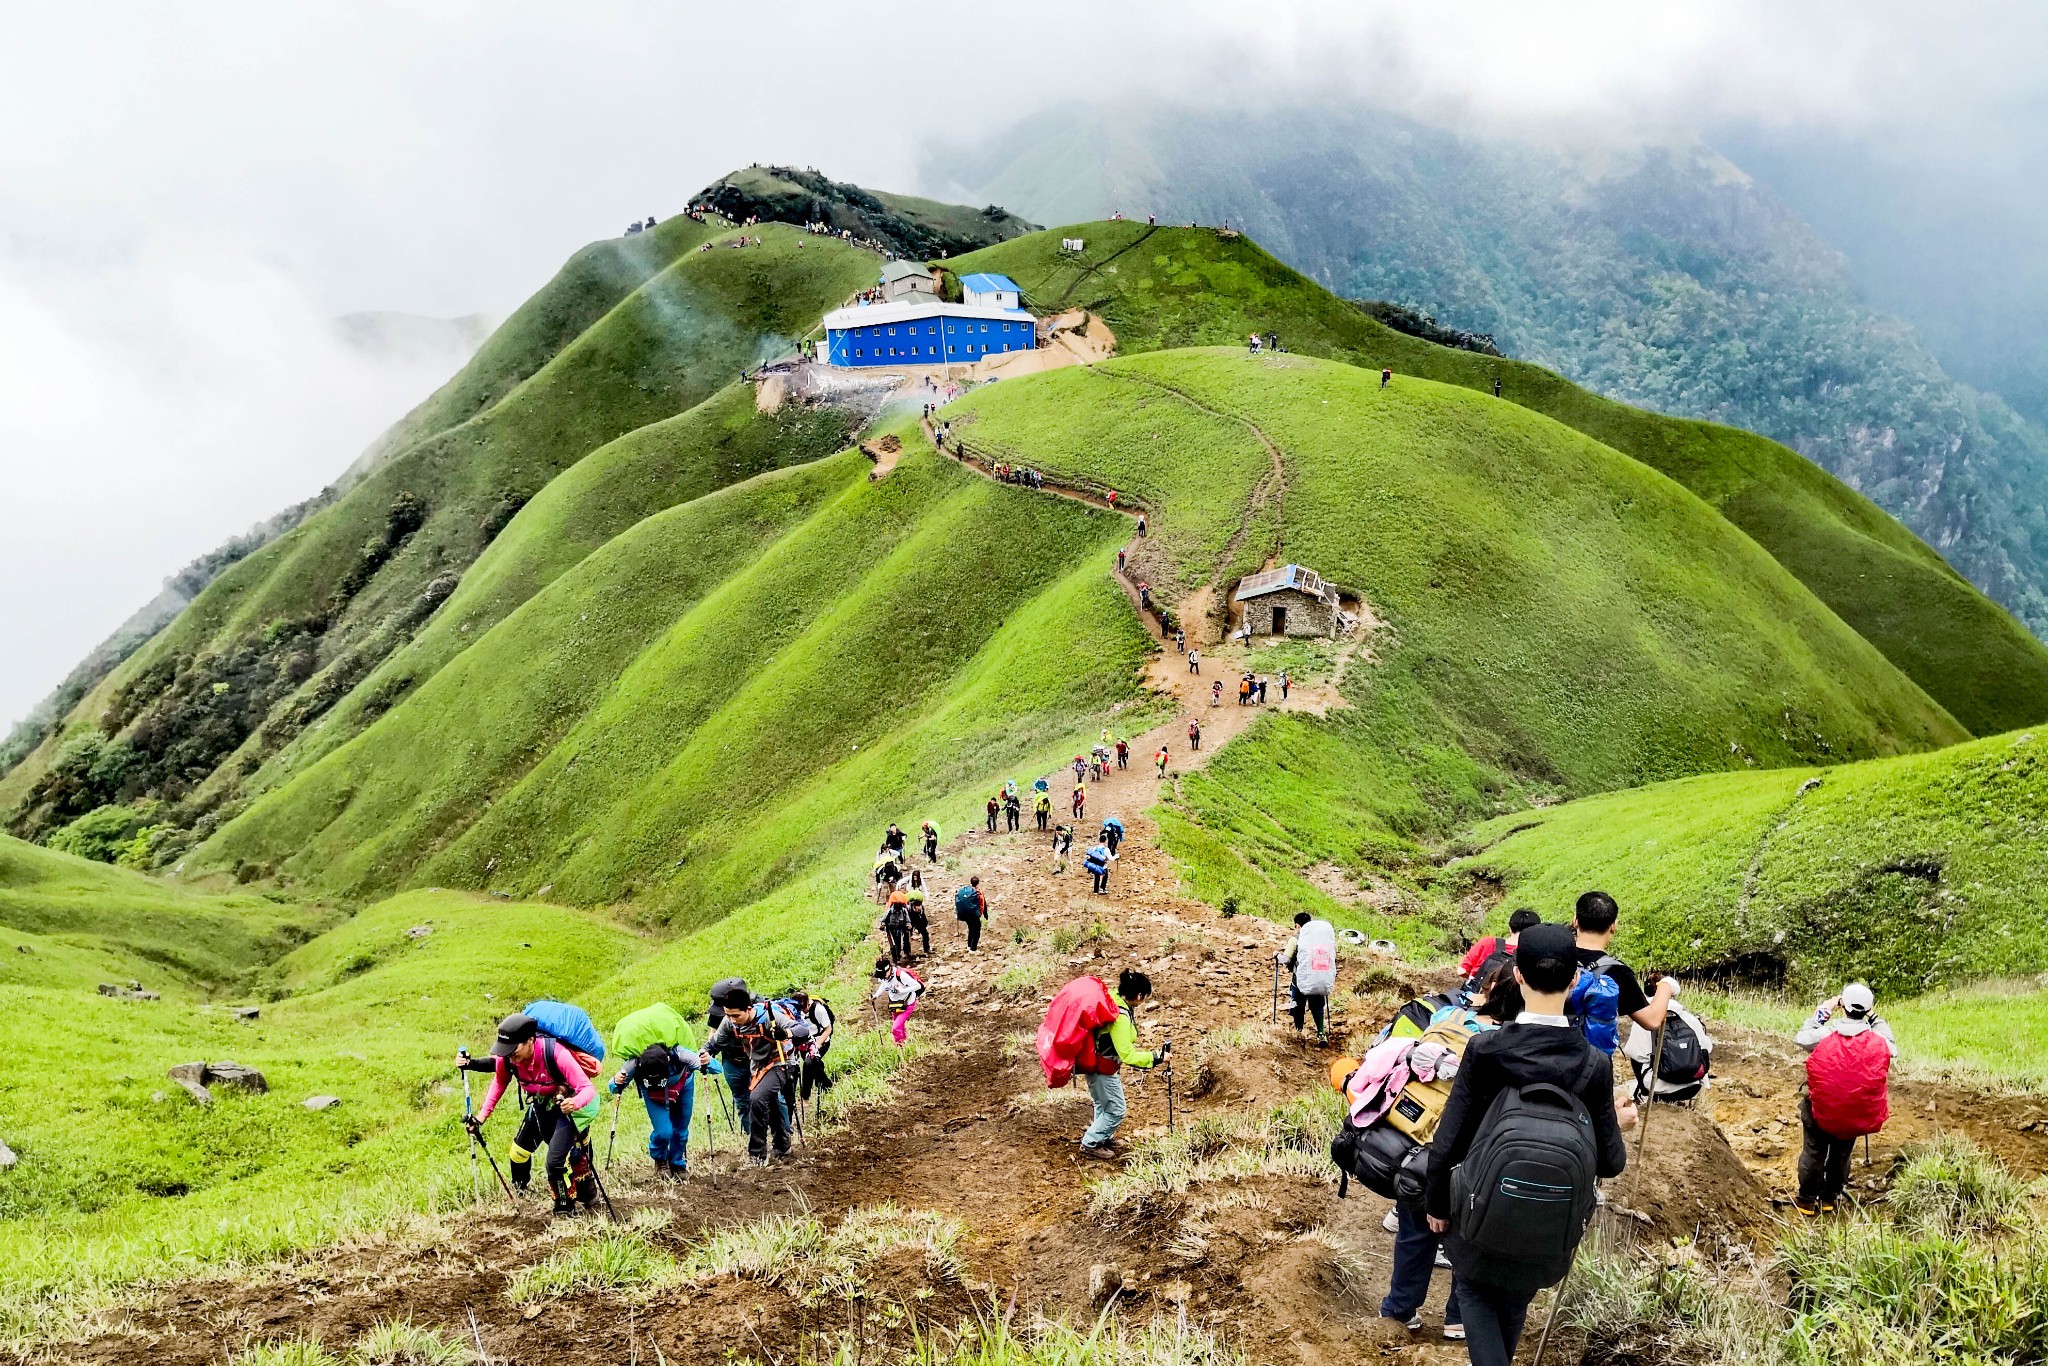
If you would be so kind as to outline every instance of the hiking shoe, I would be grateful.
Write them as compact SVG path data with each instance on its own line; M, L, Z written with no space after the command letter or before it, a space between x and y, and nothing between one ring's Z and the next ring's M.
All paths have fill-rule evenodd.
M552 1208L553 1215L559 1217L575 1216L579 1211L579 1206L573 1197L562 1196L555 1198Z
M665 1172L667 1179L674 1181L682 1181L687 1179L689 1171L686 1163L669 1164Z
M1439 1246L1434 1256L1433 1266L1439 1268L1452 1269L1452 1264L1443 1248Z
M1824 1215L1836 1213L1837 1208L1837 1201L1833 1199L1824 1199L1820 1202L1820 1213Z
M1419 1331L1423 1325L1419 1310L1404 1320L1388 1316L1381 1316L1388 1321L1398 1323L1410 1332Z
M769 1164L766 1154L759 1155L749 1154L746 1161L749 1167L766 1168Z
M1809 1217L1816 1217L1822 1212L1819 1205L1801 1197L1794 1200L1794 1208L1802 1215Z
M1462 1323L1448 1323L1444 1325L1442 1335L1445 1340L1450 1341L1463 1342L1466 1338L1466 1332Z
M1109 1144L1093 1145L1082 1143L1079 1147L1080 1155L1085 1158L1102 1161L1115 1161L1118 1155Z
M1382 1225L1388 1232L1399 1234L1400 1226L1397 1212L1390 1208L1382 1221Z

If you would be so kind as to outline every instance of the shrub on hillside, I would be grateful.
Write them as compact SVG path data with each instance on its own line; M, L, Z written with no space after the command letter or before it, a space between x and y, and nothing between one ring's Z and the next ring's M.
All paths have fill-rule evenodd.
M128 851L146 823L147 813L134 807L115 805L103 805L79 817L52 833L46 841L48 848L101 862L111 863Z

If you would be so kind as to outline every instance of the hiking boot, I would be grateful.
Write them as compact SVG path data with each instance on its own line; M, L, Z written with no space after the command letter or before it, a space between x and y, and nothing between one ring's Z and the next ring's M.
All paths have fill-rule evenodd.
M1434 1256L1433 1266L1439 1268L1452 1269L1452 1264L1443 1248L1439 1246Z
M1802 1215L1809 1217L1817 1217L1821 1212L1820 1206L1816 1203L1810 1201L1803 1197L1797 1197L1794 1202L1794 1208Z
M561 1194L554 1199L552 1209L552 1214L557 1217L568 1217L576 1215L580 1210L575 1198Z
M1442 1336L1447 1341L1463 1342L1466 1338L1466 1333L1462 1323L1447 1323L1443 1327Z
M1820 1214L1825 1215L1836 1213L1837 1208L1837 1200L1824 1198L1820 1203Z
M774 1156L778 1159L787 1159L790 1155L791 1149L787 1144L774 1148Z
M1115 1161L1118 1155L1110 1144L1092 1145L1083 1142L1079 1147L1080 1155L1085 1158L1102 1161Z
M1397 1212L1390 1208L1382 1221L1382 1225L1388 1232L1398 1234L1400 1230L1400 1225Z
M1382 1316L1386 1321L1399 1324L1409 1332L1419 1331L1423 1325L1419 1310L1404 1320L1387 1316Z
M687 1179L689 1171L687 1163L675 1163L666 1167L664 1174L668 1180L680 1182Z
M769 1165L768 1159L765 1154L749 1154L746 1161L748 1166L764 1168Z

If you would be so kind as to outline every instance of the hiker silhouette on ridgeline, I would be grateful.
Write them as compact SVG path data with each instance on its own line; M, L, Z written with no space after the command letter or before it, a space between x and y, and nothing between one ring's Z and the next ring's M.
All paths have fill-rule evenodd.
M931 952L927 906L927 892L920 871L912 870L908 875L904 889L909 913L911 930L918 935L922 952L928 956Z
M1582 893L1575 905L1573 926L1577 947L1577 960L1582 972L1570 994L1567 1012L1595 1048L1611 1057L1618 1050L1618 1020L1624 1016L1651 1033L1664 1027L1670 1002L1680 993L1677 978L1651 973L1648 995L1633 970L1606 951L1614 936L1619 913L1614 898L1598 890ZM1617 1097L1616 1107L1623 1129L1637 1122L1635 1102Z
M1567 926L1538 924L1520 932L1513 967L1525 1001L1514 1022L1472 1038L1466 1046L1429 1147L1425 1208L1429 1230L1445 1237L1445 1250L1453 1266L1468 1356L1474 1366L1510 1366L1534 1295L1566 1277L1597 1202L1597 1178L1621 1175L1628 1157L1614 1108L1612 1061L1577 1029L1566 1013L1567 999L1580 972L1574 932Z
M1093 1116L1079 1143L1081 1157L1111 1161L1122 1154L1113 1140L1126 1114L1126 1101L1119 1071L1124 1064L1146 1070L1169 1060L1170 1040L1154 1053L1138 1047L1134 1009L1152 994L1152 982L1142 971L1123 969L1113 996L1101 978L1078 977L1055 994L1038 1033L1037 1047L1049 1087L1064 1087L1075 1074L1083 1077L1093 1104Z
M1794 1038L1806 1052L1807 1093L1798 1106L1804 1139L1797 1169L1799 1182L1795 1205L1800 1214L1811 1217L1834 1211L1847 1182L1856 1139L1880 1131L1888 1118L1888 1076L1897 1047L1889 1025L1875 1014L1874 992L1863 982L1850 982L1838 996L1821 1003Z
M967 949L978 953L982 926L991 917L986 899L980 888L980 877L976 875L970 878L969 883L955 890L955 918L964 925Z
M506 1016L499 1024L494 1045L483 1060L459 1054L460 1069L492 1072L492 1083L479 1110L464 1121L473 1134L479 1134L509 1087L516 1083L526 1102L525 1114L512 1142L509 1161L512 1184L523 1191L530 1185L533 1156L544 1149L546 1177L554 1197L553 1214L570 1215L595 1203L597 1193L587 1134L603 1107L593 1080L602 1063L588 1050L579 1050L547 1031L530 1013L520 1012ZM574 1007L562 1008L576 1013L587 1027L588 1017ZM561 1006L553 1001L535 1004Z
M886 959L876 959L874 975L877 985L870 1000L885 1000L892 1013L891 1037L900 1049L906 1042L909 1019L916 1011L925 986L921 976L901 964L892 964Z
M744 984L734 984L721 999L723 1018L699 1054L700 1066L707 1066L715 1053L725 1061L736 1048L743 1060L749 1161L752 1165L767 1165L770 1140L776 1157L788 1156L790 1141L784 1076L792 1030L766 1002L756 1002ZM730 1061L725 1062L729 1084L733 1079Z
M623 1017L614 1029L613 1052L624 1063L607 1084L607 1093L618 1097L629 1083L639 1092L651 1124L647 1150L658 1175L676 1180L688 1175L687 1154L694 1103L698 1052L687 1020L672 1006L659 1001Z
M1315 918L1305 911L1295 914L1296 935L1285 950L1275 954L1277 961L1288 970L1291 996L1290 1015L1297 1035L1305 1028L1305 1012L1313 1017L1319 1047L1328 1043L1327 1010L1328 1000L1335 987L1337 974L1335 929L1331 922Z

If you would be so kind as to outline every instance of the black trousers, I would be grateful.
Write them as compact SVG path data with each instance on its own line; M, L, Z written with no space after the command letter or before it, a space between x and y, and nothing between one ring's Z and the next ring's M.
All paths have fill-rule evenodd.
M583 1177L581 1193L587 1203L596 1196L588 1180L588 1158L576 1151L582 1132L573 1119L552 1102L529 1106L514 1138L511 1152L510 1170L513 1183L523 1190L529 1185L533 1155L545 1149L545 1172L551 1188L558 1196L579 1194L578 1185L570 1180L569 1169L575 1158L576 1175Z
M784 1066L774 1065L766 1069L754 1079L748 1099L748 1149L751 1157L765 1157L769 1138L773 1136L775 1152L779 1155L788 1153L790 1140L782 1094L784 1090Z
M1471 1366L1511 1366L1535 1292L1512 1291L1459 1279L1456 1283L1456 1293L1466 1335L1466 1349Z
M986 831L994 834L997 830L997 810L991 809L986 812Z
M1044 831L1048 829L1049 811L1045 810L1038 810L1035 814L1036 823L1038 831Z
M1304 1010L1312 1015L1319 1036L1327 1032L1325 1012L1327 1004L1327 996L1306 996L1290 985L1291 1000L1290 1013L1294 1027L1300 1031L1304 1026Z
M966 926L967 946L971 951L978 951L983 922L982 917L978 915L971 915L963 918L963 922Z
M1838 1200L1847 1183L1856 1143L1855 1139L1839 1139L1821 1129L1814 1120L1809 1099L1802 1099L1799 1111L1805 1140L1797 1165L1799 1199L1809 1202Z
M928 861L934 863L938 862L938 848L937 841L929 838L924 845L924 853Z
M830 1039L816 1045L813 1054L805 1057L800 1068L799 1085L799 1099L808 1100L814 1091L822 1092L831 1088L832 1084L824 1064L824 1058L830 1047Z
M911 955L910 938L910 930L908 926L900 927L885 927L889 945L889 951L892 962L901 963L908 961Z
M932 952L929 934L929 923L927 915L913 904L911 915L911 928L919 937L923 952L928 955ZM906 946L909 939L906 935Z
M1010 807L1005 810L1007 832L1017 832L1020 828L1020 808Z
M1093 873L1093 886L1092 891L1097 894L1106 894L1108 879L1108 871L1105 867L1102 871Z

